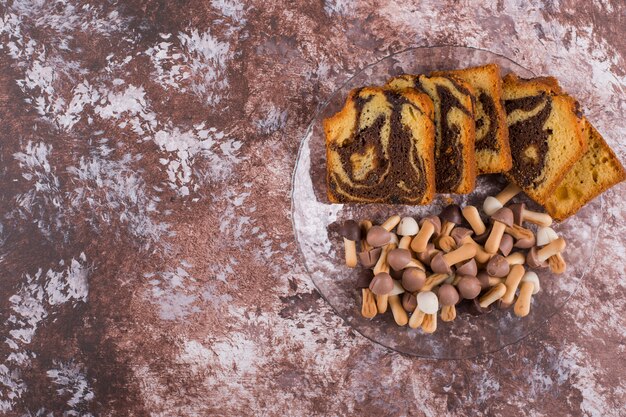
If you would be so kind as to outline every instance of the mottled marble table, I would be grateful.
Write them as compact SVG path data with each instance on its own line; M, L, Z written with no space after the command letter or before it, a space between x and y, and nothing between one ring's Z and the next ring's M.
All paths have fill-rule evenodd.
M0 255L2 343L0 347L0 410L7 415L224 415L624 415L626 399L626 318L625 183L604 194L598 256L589 260L591 269L567 306L536 333L514 345L473 360L441 361L418 359L394 353L354 333L319 296L303 268L290 221L290 185L298 147L315 110L341 84L363 66L406 47L447 44L478 47L502 54L539 73L557 75L566 89L578 96L588 117L604 135L623 162L626 158L626 4L622 1L573 1L421 2L325 0L309 1L15 1L0 5Z

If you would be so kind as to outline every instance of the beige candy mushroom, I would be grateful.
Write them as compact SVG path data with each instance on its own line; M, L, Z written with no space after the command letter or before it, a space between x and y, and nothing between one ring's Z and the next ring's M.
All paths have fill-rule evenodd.
M553 219L546 213L541 213L532 211L526 209L524 203L519 203L515 204L511 204L509 207L512 211L514 215L514 223L519 226L522 226L524 222L527 222L546 227L552 225Z
M510 209L504 207L495 212L491 217L493 224L491 232L484 246L486 252L495 254L498 250L503 235L507 226L511 226L513 223L513 215Z
M436 246L445 252L448 252L453 249L455 244L454 239L450 235L453 229L463 221L462 213L459 206L455 204L452 204L445 207L440 214L439 217L443 222L441 232L436 240Z
M404 237L409 236L409 237L417 235L419 228L417 221L411 217L402 218L397 227L397 234ZM407 247L408 249L408 244Z
M506 285L500 282L494 286L485 294L479 299L479 304L481 308L486 308L490 305L502 298L506 291Z
M408 322L408 317L407 313L402 306L400 295L404 293L405 291L398 281L394 280L394 287L388 295L388 304L391 309L394 320L399 326L405 326Z
M511 183L495 196L494 197L490 196L486 198L483 204L483 210L487 215L491 216L505 205L509 201L516 195L521 192L521 188L516 185Z
M342 236L344 241L345 255L345 262L348 267L353 268L357 266L357 261L356 242L361 239L361 228L357 222L353 220L346 220L340 228L340 233Z
M545 246L539 249L535 246L529 251L526 257L526 262L530 267L535 268L539 268L547 266L546 260L552 256L561 253L565 249L566 245L565 240L561 238L557 238Z
M530 311L530 307L533 295L537 294L540 290L540 286L539 279L536 273L528 270L522 277L519 292L519 294L514 306L514 314L519 317L524 317L528 315Z
M505 280L504 284L506 287L506 291L502 298L500 303L500 307L505 308L509 307L513 303L516 291L522 279L525 272L523 265L514 265L511 269Z
M437 235L441 230L441 222L438 216L429 216L424 218L420 222L421 228L411 243L411 248L414 252L419 253L424 251L427 247L429 241L433 235Z
M453 251L446 254L438 253L431 261L430 266L434 273L445 274L450 274L452 266L456 264L473 258L476 254L476 245L470 243L466 243Z
M486 226L481 218L477 208L473 206L467 206L462 209L462 213L463 217L467 220L476 236L483 234L486 230Z
M417 307L413 313L409 321L409 327L416 328L422 325L423 330L428 333L433 333L436 329L436 315L439 306L437 297L432 291L428 291L424 292L421 292L416 295Z
M537 232L537 239L536 244L541 247L545 246L558 238L558 236L552 228L548 227L540 227ZM567 266L565 261L560 252L554 255L553 255L548 258L548 263L550 268L553 273L560 274L565 272Z
M442 321L446 322L453 321L456 317L456 310L455 306L459 300L459 294L453 285L448 284L444 284L439 288L438 293L439 304L442 305L441 314L440 312Z

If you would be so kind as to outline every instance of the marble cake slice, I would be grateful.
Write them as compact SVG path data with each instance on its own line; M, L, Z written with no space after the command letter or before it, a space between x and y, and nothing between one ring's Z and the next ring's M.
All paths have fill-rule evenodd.
M505 174L509 180L520 186L529 197L544 206L552 193L566 174L586 150L586 142L582 132L582 124L578 116L578 103L571 97L563 93L556 80L551 77L523 79L513 74L509 74L503 78L503 97L509 131L509 139L513 163L512 169Z
M403 75L392 79L386 85L392 88L404 88L411 87L424 91L432 100L434 105L436 133L435 138L435 172L436 192L441 193L454 193L463 194L471 192L474 188L476 175L475 156L475 127L473 107L473 90L468 83L450 76Z
M583 117L583 134L586 138L588 149L569 171L557 186L555 192L550 195L545 205L546 210L554 219L563 220L574 214L583 206L609 188L626 179L626 173L621 163L597 130L589 123L587 119Z
M451 75L468 83L473 89L476 97L475 104L475 120L476 128L475 151L477 174L501 173L510 170L512 166L512 160L510 150L506 120L506 115L502 101L502 82L499 66L495 63L482 66L441 72L433 72L432 75Z
M374 87L365 87L351 92L342 110L323 121L326 139L328 199L332 202L340 203L357 202L365 203L426 204L432 200L435 188L434 183L433 149L434 143L433 104L427 95L412 89L396 90Z

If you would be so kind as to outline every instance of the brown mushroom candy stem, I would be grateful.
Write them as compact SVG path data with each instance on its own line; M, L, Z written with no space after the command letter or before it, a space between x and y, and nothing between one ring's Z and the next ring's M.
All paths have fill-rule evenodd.
M522 191L520 187L510 182L503 190L498 193L495 197L501 204L505 204Z
M425 313L418 308L420 307L416 307L410 318L408 323L409 327L415 329L421 326L425 316Z
M563 238L558 238L548 244L537 251L537 256L540 262L545 262L548 258L561 252L565 249L566 243Z
M360 223L363 235L361 236L366 236L368 231L372 226L372 222L368 220L365 220L361 222ZM361 248L363 252L364 252L368 251L372 249L372 246L368 244L366 239L364 237L361 241Z
M555 273L556 274L561 274L565 272L567 265L564 259L560 253L557 254L552 256L548 258L548 261L551 272Z
M456 309L454 305L447 305L442 307L441 314L440 312L442 321L447 322L453 321L456 317Z
M526 258L523 252L515 252L505 257L506 260L511 266L516 265L521 265L525 264L526 260Z
M514 224L510 227L507 226L504 231L509 234L514 238L518 240L521 239L532 239L534 236L533 232L530 230Z
M457 248L455 240L450 236L442 236L438 241L438 245L441 250L447 253Z
M388 297L388 303L391 309L394 320L399 326L405 326L408 322L408 316L406 312L402 306L401 301L398 295L392 295Z
M462 209L462 213L464 217L468 222L474 232L477 236L482 234L486 231L486 227L484 223L481 218L477 208L473 206L467 206Z
M524 209L522 215L523 221L546 227L550 226L554 220L548 215L549 214L536 212Z
M409 249L411 241L412 241L412 236L403 236L400 240L398 244L398 248L401 249Z
M388 301L389 295L380 295L376 296L376 301L377 309L379 314L383 314L387 311L388 305Z
M506 228L506 224L496 221L495 221L491 232L486 242L484 247L486 252L495 254L499 247L501 239L504 233Z
M391 243L384 246L381 252L379 259L374 267L373 271L375 275L381 272L389 272L389 265L387 261L387 256L389 252L395 248L395 244Z
M443 259L450 265L454 265L460 262L473 258L476 254L476 245L472 245L471 243L466 243L457 249L444 255L443 254Z
M389 218L381 225L385 230L390 231L395 227L398 225L402 218L398 215L394 215Z
M376 301L374 295L369 288L362 288L362 307L361 312L363 317L368 318L372 318L376 316L377 312L377 308Z
M531 282L522 282L520 288L519 294L514 306L514 314L519 317L524 317L528 315L530 310L530 306L532 298L532 294L534 289L534 284Z
M516 291L525 272L524 266L520 265L514 265L511 269L505 281L506 291L501 300L501 307L509 307L513 303Z
M433 333L436 331L437 325L437 314L426 314L422 323L422 330L426 333Z
M348 239L344 237L345 258L345 262L348 267L353 268L357 266L357 261L356 242Z
M428 276L423 287L418 292L422 292L431 291L435 286L439 285L445 281L449 276L448 274L435 274Z
M435 226L429 221L424 221L424 222L418 233L413 240L411 244L411 248L413 251L418 253L426 250L428 242L432 236L435 231Z
M493 303L502 297L506 291L506 285L500 282L495 286L491 288L488 292L479 299L479 304L482 308L486 308Z

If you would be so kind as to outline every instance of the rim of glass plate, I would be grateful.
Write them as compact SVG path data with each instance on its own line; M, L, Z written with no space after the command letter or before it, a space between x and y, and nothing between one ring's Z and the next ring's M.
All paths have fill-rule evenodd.
M451 361L473 359L485 355L490 355L516 344L534 334L548 323L551 318L558 314L569 300L578 290L581 283L588 271L589 267L582 273L574 289L551 314L538 321L537 325L522 336L495 349L485 351L471 356L457 357L437 357L417 354L390 347L363 333L358 327L351 324L335 307L326 297L317 285L307 264L305 256L301 248L295 222L294 208L294 191L295 177L305 141L313 129L313 125L321 113L337 94L341 91L356 77L364 71L391 57L415 50L443 48L466 49L490 53L508 61L522 68L536 76L533 71L502 54L486 49L468 46L442 44L438 45L411 47L392 53L364 66L347 79L343 84L333 91L327 99L319 105L305 131L304 135L300 141L291 178L290 203L291 222L297 249L306 272L319 295L341 320L352 330L371 342L388 350L407 356L433 360L447 360ZM596 242L604 224L604 200L600 194L600 225L596 230L593 247L592 260L595 256Z

